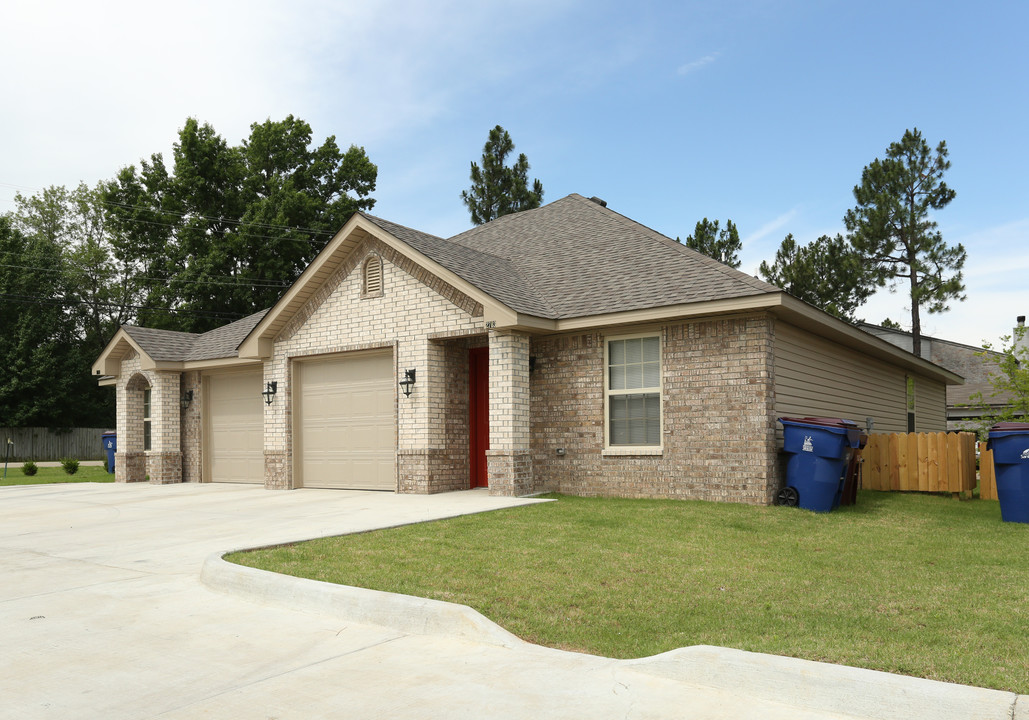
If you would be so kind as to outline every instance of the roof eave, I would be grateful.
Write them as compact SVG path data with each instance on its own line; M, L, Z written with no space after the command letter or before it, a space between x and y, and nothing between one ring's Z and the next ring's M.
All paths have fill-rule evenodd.
M260 360L271 358L275 338L288 319L301 309L315 291L319 279L323 281L337 269L347 255L358 245L362 238L354 236L360 231L379 240L483 305L485 323L497 327L512 327L517 325L519 316L517 312L359 214L355 213L304 271L297 280L239 345L238 358Z
M121 351L127 346L140 356L142 369L155 369L156 363L128 333L123 327L119 329L105 347L91 368L91 375L96 376L107 376L116 377L120 375L121 367L121 362L124 356L115 352L116 350Z

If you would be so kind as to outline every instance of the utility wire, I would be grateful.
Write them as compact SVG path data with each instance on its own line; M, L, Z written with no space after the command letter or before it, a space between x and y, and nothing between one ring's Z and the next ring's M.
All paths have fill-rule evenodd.
M120 309L127 309L184 314L223 319L239 319L247 316L239 313L195 310L184 308L180 309L138 305L121 305L113 303L98 303L75 299L67 299L61 300L39 296L23 295L0 294L0 298L21 304L30 304L67 307L82 305Z
M289 287L291 283L259 279L249 280L245 278L238 278L234 281L220 280L205 280L199 279L184 281L183 285L219 285L243 287L254 287L260 289L272 289ZM6 268L30 270L41 272L60 273L64 271L60 268L48 268L0 263L0 268ZM173 282L179 279L174 277L147 277L148 280L163 282ZM66 264L77 269L87 269L82 266L71 263Z

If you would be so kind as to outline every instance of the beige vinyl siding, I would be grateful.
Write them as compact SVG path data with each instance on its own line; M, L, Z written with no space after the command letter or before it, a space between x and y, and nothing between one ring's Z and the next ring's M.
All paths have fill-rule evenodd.
M874 417L876 432L907 432L906 371L788 324L778 321L775 326L774 359L775 416L818 416L847 418L864 427L866 417Z
M915 432L938 432L947 430L946 402L946 386L942 383L930 380L920 376L915 376Z

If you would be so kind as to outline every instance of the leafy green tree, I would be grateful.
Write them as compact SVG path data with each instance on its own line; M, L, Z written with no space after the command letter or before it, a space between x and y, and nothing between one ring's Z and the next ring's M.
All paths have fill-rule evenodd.
M857 205L847 212L844 219L852 246L863 257L878 285L893 288L906 279L911 307L911 328L914 354L919 355L921 343L921 309L935 314L947 310L949 300L965 300L962 274L966 253L963 245L947 246L930 215L932 211L942 209L954 199L956 193L943 182L943 175L950 166L946 144L941 140L934 153L918 129L906 130L901 140L890 145L883 160L877 159L863 169L861 182L853 190Z
M882 321L881 326L885 328L896 330L902 330L902 326L898 322L894 321L887 317Z
M685 245L706 255L713 258L730 267L739 269L741 263L738 254L742 248L736 225L731 220L727 220L725 228L719 231L719 220L711 222L705 217L702 221L697 222L693 234L687 237Z
M63 187L50 187L32 196L15 195L16 209L12 217L18 228L27 236L54 249L62 261L59 270L64 291L60 298L74 322L79 344L89 353L98 354L119 326L133 318L138 286L133 267L115 256L115 240L107 226L107 212L102 199L102 184L93 189L82 183L76 189L69 191Z
M530 166L525 154L520 154L512 166L506 166L507 158L513 151L515 146L507 131L498 125L490 131L483 150L481 167L473 161L471 165L470 177L472 184L469 189L461 192L462 201L468 206L473 224L480 225L511 213L537 208L541 205L544 193L541 181L535 178L530 191L528 181L528 172Z
M839 233L834 237L824 235L805 246L798 246L792 234L788 234L784 239L771 266L763 260L758 271L764 279L798 298L840 318L853 322L855 312L873 292L874 286L859 257Z
M188 118L173 148L173 166L169 172L161 155L123 169L107 187L105 198L122 239L119 251L137 265L146 282L144 306L156 309L140 311L140 323L155 327L201 332L272 305L355 211L372 209L377 170L360 147L352 146L343 153L330 135L319 147L312 144L312 130L307 123L291 115L283 120L251 124L250 136L239 146L229 145L210 125Z
M66 283L65 258L61 245L49 233L59 230L61 222L57 214L40 217L42 231L27 234L17 227L12 216L0 216L0 296L4 309L0 316L0 362L4 368L0 381L0 417L5 425L29 427L40 426L55 428L108 425L114 422L113 396L104 389L98 388L89 374L89 366L93 359L81 344L72 300ZM52 200L62 196L56 188L48 192Z
M990 375L992 390L988 393L975 393L970 398L970 405L980 410L982 418L970 428L978 431L985 440L989 428L995 423L1010 421L1029 422L1029 338L1026 327L1018 326L1012 334L1001 338L1000 358L995 353L993 343L984 343L984 351L976 354L985 361L996 362L997 371Z

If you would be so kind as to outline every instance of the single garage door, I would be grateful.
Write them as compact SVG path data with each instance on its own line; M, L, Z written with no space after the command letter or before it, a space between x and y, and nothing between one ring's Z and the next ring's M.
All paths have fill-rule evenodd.
M392 351L352 354L296 363L294 370L295 393L294 398L294 436L298 479L304 487L388 490L396 490L395 459L396 450L394 373Z
M264 483L263 442L263 399L261 394L263 379L262 371L258 369L254 371L208 375L204 377L205 390L206 480L215 482Z

